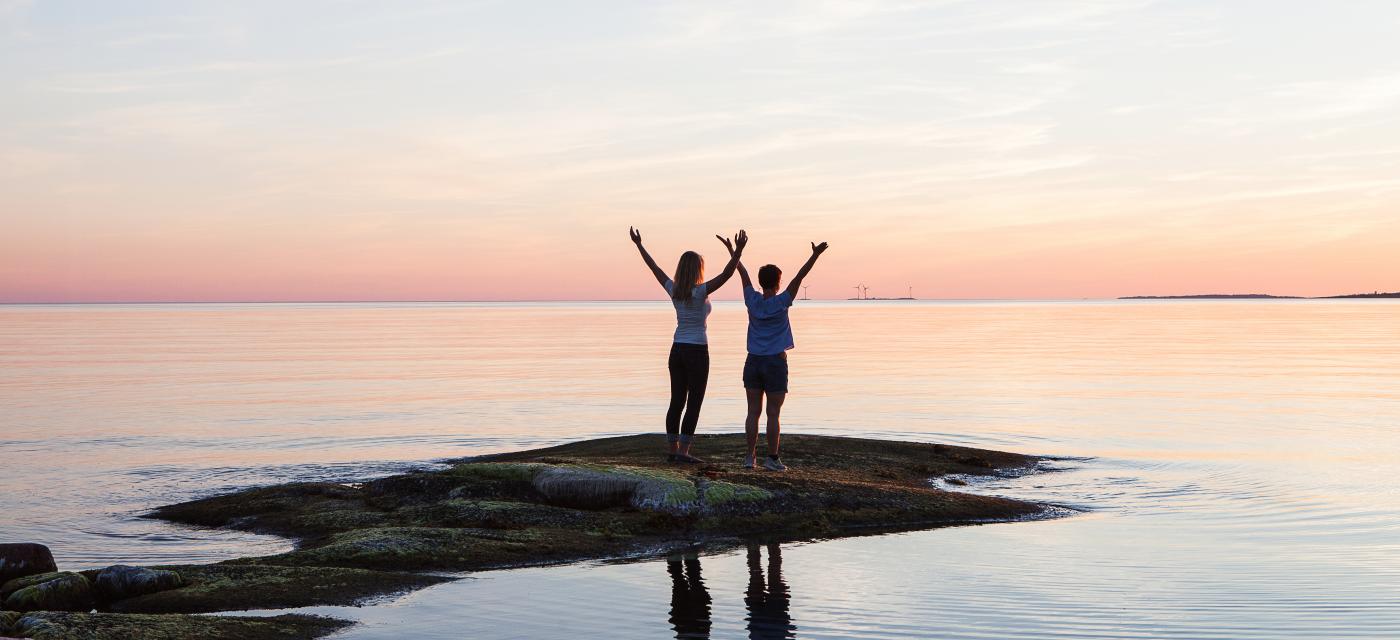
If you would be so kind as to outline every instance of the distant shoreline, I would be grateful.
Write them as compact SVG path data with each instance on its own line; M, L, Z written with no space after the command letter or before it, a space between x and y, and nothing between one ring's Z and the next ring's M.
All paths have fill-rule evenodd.
M1306 297L1307 296L1289 296L1266 294L1204 294L1153 296L1125 296L1117 299L1122 300L1147 300L1170 299L1229 299L1233 300L1242 299L1246 300L1259 299L1357 299L1378 298L1385 299L1400 298L1400 292L1381 292L1377 291L1372 293L1349 294L1343 295Z

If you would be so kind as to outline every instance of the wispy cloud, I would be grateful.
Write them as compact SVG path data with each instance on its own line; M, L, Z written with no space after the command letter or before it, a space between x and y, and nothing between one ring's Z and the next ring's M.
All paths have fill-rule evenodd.
M614 227L635 221L677 238L719 225L749 225L776 235L799 229L842 236L852 261L833 260L833 274L863 261L914 272L933 262L928 246L956 234L940 254L1013 271L1019 256L1057 257L1093 280L1072 258L1098 250L1149 263L1127 251L1189 253L1197 264L1223 259L1232 236L1262 254L1376 231L1400 203L1400 82L1393 34L1374 25L1400 17L1400 9L1366 17L1300 5L1272 7L1267 17L1247 5L1126 1L1050 2L913 1L574 3L446 2L140 6L103 4L80 16L40 3L0 0L7 83L0 87L0 198L23 203L25 239L0 238L0 255L17 243L44 260L93 273L130 268L129 282L196 254L210 255L209 274L227 271L241 248L257 247L261 267L311 287L318 271L288 247L353 261L354 247L394 263L455 265L454 243L472 241L537 262L586 259L571 247L614 240ZM1005 272L1004 296L1042 266L1022 260L1024 272ZM542 296L562 295L557 277L521 282ZM74 226L106 240L101 249L71 231ZM1325 12L1331 30L1311 29Z

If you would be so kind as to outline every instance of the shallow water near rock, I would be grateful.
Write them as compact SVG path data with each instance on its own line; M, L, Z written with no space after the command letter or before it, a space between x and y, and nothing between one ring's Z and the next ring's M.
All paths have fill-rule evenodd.
M1056 456L1048 472L948 487L1044 501L1086 511L1068 519L963 527L781 546L781 595L769 588L771 548L756 548L764 586L751 596L749 548L703 550L695 557L487 572L368 608L325 611L365 622L342 633L345 638L434 637L749 637L1386 638L1400 635L1400 367L1400 304L1386 301L801 303L794 309L793 392L784 420L791 431L941 442ZM304 479L352 480L395 473L439 459L536 447L658 424L664 400L670 309L662 303L0 306L0 486L0 539L48 543L62 570L128 564L186 563L283 552L287 541L271 537L180 527L135 517L153 507L248 486ZM712 375L701 430L735 431L741 415L742 306L720 302L711 318Z

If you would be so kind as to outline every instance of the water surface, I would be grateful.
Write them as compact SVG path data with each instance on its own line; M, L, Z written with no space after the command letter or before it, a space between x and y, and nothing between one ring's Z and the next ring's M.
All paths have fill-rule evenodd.
M1068 457L1062 471L974 486L976 490L1076 506L1088 512L1072 518L786 545L778 548L782 589L773 591L770 547L699 550L694 556L483 573L373 607L325 611L363 620L346 638L392 638L407 629L424 638L611 637L852 637L1281 638L1400 637L1400 328L1400 303L1368 301L810 302L794 308L793 394L784 411L788 431L946 442ZM440 459L660 428L671 310L663 303L3 306L0 315L0 538L49 543L65 568L115 563L200 562L282 550L285 540L177 527L135 517L150 507L241 487L297 479L345 479L391 473ZM720 302L711 317L712 371L701 431L737 431L742 423L743 310Z

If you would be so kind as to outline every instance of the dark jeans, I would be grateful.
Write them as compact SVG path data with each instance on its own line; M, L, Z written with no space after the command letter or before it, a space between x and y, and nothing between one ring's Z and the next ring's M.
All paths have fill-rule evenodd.
M673 343L668 361L671 385L671 396L666 418L666 432L671 436L682 434L689 437L695 433L707 383L710 363L707 345L680 343Z

